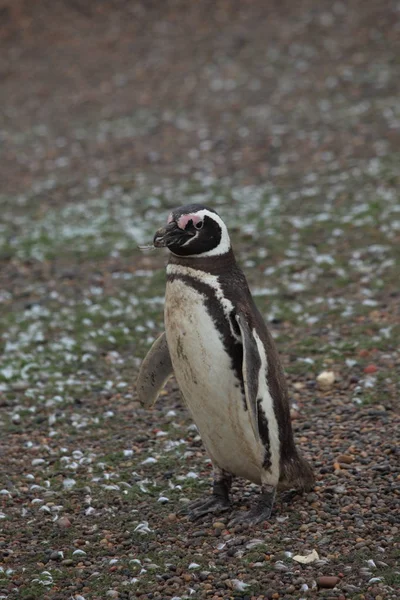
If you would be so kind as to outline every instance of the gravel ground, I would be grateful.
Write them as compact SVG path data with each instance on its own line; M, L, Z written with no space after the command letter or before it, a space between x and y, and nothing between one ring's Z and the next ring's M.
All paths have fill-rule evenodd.
M0 287L2 350L0 361L0 525L0 599L97 600L108 598L169 598L393 600L400 596L399 481L400 300L398 271L400 240L400 4L388 1L310 2L213 1L111 2L1 0L0 5L1 143ZM185 503L210 490L210 466L197 433L172 380L152 411L143 411L135 400L134 378L142 357L162 326L165 253L138 253L137 243L147 243L172 206L198 200L217 208L230 227L238 258L279 347L288 378L296 440L314 466L318 481L313 492L300 498L279 497L271 521L260 527L227 529L228 516L192 523L176 514ZM256 489L239 480L234 488L235 509L247 507ZM316 380L322 371L335 372L335 381L325 390ZM294 557L312 554L312 561L305 565Z

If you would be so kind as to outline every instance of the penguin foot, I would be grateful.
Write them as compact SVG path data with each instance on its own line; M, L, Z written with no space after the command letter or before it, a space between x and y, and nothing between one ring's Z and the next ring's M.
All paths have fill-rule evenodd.
M280 496L281 501L284 503L290 504L291 503L295 500L299 498L303 493L303 491L295 490L288 490L290 491L283 492Z
M228 525L230 527L237 525L248 524L249 526L253 526L269 520L271 515L275 497L275 488L269 486L263 490L256 504L248 511L240 511L232 518Z
M230 501L213 495L209 496L209 497L201 499L189 504L180 514L185 514L188 516L189 520L194 521L208 514L212 514L224 512L230 509L231 507Z
M246 524L250 526L253 526L269 520L272 511L272 507L269 508L267 507L262 508L258 506L253 508L249 511L239 511L231 520L228 524L228 528L237 525L241 525Z

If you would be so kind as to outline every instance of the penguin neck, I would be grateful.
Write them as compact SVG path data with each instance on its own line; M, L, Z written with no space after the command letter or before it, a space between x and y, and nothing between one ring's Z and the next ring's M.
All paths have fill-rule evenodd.
M237 266L236 260L232 248L230 248L226 253L216 256L203 257L199 256L195 257L187 256L180 256L171 254L169 260L169 264L182 266L191 268L196 270L200 270L215 275L217 275L229 269L234 268Z

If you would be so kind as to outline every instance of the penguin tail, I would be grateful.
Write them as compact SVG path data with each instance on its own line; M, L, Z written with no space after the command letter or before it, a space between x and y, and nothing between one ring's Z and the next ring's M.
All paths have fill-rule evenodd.
M302 493L312 490L315 484L315 477L311 466L303 456L297 452L292 456L281 464L281 472L278 487L279 490L295 490Z

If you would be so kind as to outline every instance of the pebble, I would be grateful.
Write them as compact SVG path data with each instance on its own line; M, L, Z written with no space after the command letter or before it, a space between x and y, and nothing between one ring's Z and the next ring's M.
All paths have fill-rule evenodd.
M174 513L170 513L168 516L168 520L172 522L175 522L177 519L177 515Z
M17 381L13 383L12 382L11 388L12 386L13 391L24 391L29 388L29 382L25 381Z
M318 375L316 379L319 389L324 390L328 390L332 388L335 381L335 373L332 371L323 371Z
M350 464L354 462L354 456L350 455L343 454L338 457L337 460L338 463Z
M60 528L65 529L70 528L72 524L68 517L60 517L56 522L56 523Z
M66 559L62 560L61 564L65 566L70 566L74 565L74 561L71 559Z
M317 586L320 588L334 588L340 580L340 578L335 576L322 576L318 578L317 579Z

